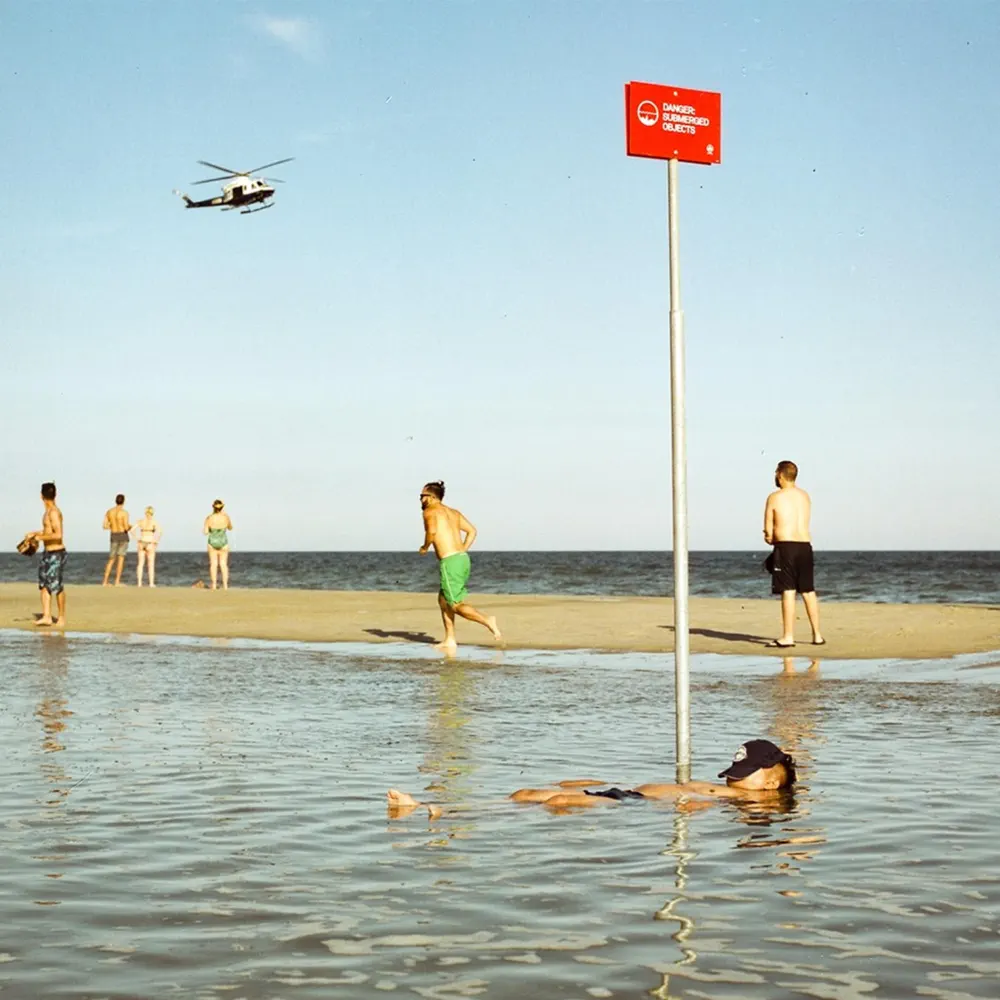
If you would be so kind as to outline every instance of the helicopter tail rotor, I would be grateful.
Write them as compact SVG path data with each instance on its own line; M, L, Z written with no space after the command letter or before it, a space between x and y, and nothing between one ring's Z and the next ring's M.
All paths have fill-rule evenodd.
M174 188L173 193L183 199L185 203L185 207L189 208L193 206L194 202L187 194L180 191Z

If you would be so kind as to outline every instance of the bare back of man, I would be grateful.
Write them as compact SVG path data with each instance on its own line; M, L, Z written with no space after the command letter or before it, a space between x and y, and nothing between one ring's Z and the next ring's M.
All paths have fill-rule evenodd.
M124 497L120 495L116 500L116 505L105 513L102 527L110 532L110 551L103 578L103 585L107 587L112 568L117 562L115 586L120 586L129 539L129 533L132 527L128 513L124 506Z
M810 522L811 502L809 494L795 485L784 489L779 489L769 495L767 503L770 507L773 514L773 541L811 542L809 527Z
M424 527L424 542L418 552L425 555L432 546L439 561L441 585L438 598L446 637L437 647L451 654L458 648L455 633L455 615L477 623L488 629L497 641L502 637L495 618L483 615L466 602L467 592L466 586L471 570L471 564L468 553L477 536L477 530L459 510L447 506L443 503L444 485L441 481L426 484L420 495Z
M476 531L459 510L439 503L425 511L424 518L426 536L434 550L438 559L446 558L458 552L467 551L462 534Z
M775 470L775 485L779 488L768 496L765 507L763 532L766 543L775 546L772 558L772 593L780 594L782 609L782 636L770 644L784 649L794 646L795 602L796 593L801 594L813 635L813 643L817 645L826 644L820 630L818 602L813 579L813 556L810 531L811 501L808 494L796 485L798 470L794 462L782 461Z

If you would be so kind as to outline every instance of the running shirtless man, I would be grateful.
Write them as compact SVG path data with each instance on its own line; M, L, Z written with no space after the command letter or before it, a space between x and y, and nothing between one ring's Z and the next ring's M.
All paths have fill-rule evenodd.
M433 545L439 562L441 588L438 597L445 633L444 639L436 648L453 653L457 648L455 633L455 614L486 627L497 641L502 639L495 617L487 617L466 603L467 583L472 569L468 552L477 537L476 529L461 512L443 504L445 489L443 481L427 483L420 492L420 500L423 511L424 541L418 552L424 556Z
M56 485L50 482L41 485L41 498L45 508L41 531L26 534L25 540L31 539L45 546L39 560L39 586L42 614L34 623L39 626L65 627L66 598L63 583L63 572L67 556L63 539L63 520L61 511L56 504ZM51 615L51 600L54 593L57 599L58 617L54 622Z
M794 462L782 460L775 470L775 485L779 488L768 496L765 507L763 535L766 543L775 547L768 564L772 575L772 593L781 595L782 636L769 645L784 648L795 646L795 593L801 594L813 635L813 645L826 644L820 630L818 600L814 584L814 564L810 533L811 500L808 494L796 485L798 470Z
M111 570L117 559L116 576L114 586L120 586L132 526L127 511L124 507L125 497L121 494L117 494L115 502L116 506L106 511L103 523L103 530L110 530L110 540L109 557L104 571L103 586L108 586Z

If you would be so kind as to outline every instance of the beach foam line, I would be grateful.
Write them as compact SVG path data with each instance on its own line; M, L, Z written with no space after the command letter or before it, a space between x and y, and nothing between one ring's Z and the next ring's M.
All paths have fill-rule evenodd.
M19 629L0 629L0 647L28 649L43 641L86 646L185 648L200 651L273 654L286 651L294 655L324 655L332 661L363 661L465 668L520 668L562 670L658 671L664 674L665 706L669 708L673 677L672 655L580 649L576 650L514 649L491 651L471 645L460 648L455 658L408 643L323 642L126 633L107 633L74 631L38 633ZM790 679L797 684L817 683L823 680L924 683L941 681L996 685L1000 680L1000 654L994 652L939 659L832 660L824 663L801 655L776 663L773 657L705 653L692 655L690 665L697 686L699 679Z

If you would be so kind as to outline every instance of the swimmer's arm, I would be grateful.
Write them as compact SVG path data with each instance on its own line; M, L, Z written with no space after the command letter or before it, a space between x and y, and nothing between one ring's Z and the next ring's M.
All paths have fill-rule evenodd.
M772 493L768 498L765 507L763 532L765 543L769 545L773 544L774 540L774 535L775 513Z
M227 530L234 530L234 527L232 522L231 519L227 513Z
M460 532L465 532L465 538L462 545L463 551L468 551L473 544L477 536L477 529L461 514L459 525Z
M111 526L110 519L110 511L107 511L104 517L102 528L104 530L110 530Z
M208 535L210 529L209 526L209 517L206 517L203 527L203 534Z

